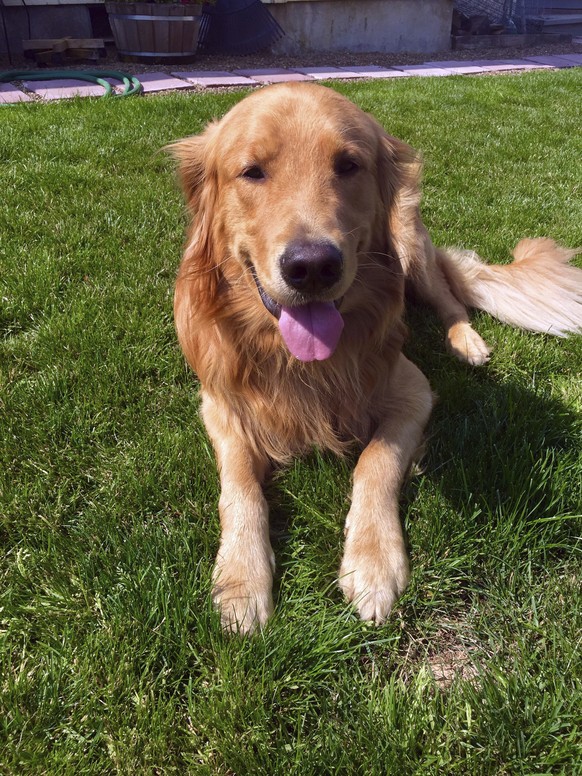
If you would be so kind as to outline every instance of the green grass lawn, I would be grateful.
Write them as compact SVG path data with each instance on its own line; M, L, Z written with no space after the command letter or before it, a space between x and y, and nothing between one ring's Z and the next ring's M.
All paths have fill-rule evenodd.
M0 110L0 536L0 774L387 774L575 774L582 757L580 542L582 487L582 338L559 340L512 331L482 314L474 325L495 350L489 366L473 369L445 354L441 329L430 311L412 308L407 352L425 371L440 399L432 420L423 471L406 485L402 498L413 568L412 584L386 625L377 630L356 619L336 587L352 462L316 454L280 473L269 487L274 547L278 563L275 616L265 631L249 640L224 636L209 602L210 575L218 540L218 480L210 447L197 415L197 386L176 345L172 319L172 290L186 220L171 161L157 149L223 114L242 94L224 93L13 106ZM520 237L549 235L568 245L582 244L582 144L580 135L582 70L495 77L398 80L337 87L426 156L424 217L436 243L471 247L492 261L504 261Z

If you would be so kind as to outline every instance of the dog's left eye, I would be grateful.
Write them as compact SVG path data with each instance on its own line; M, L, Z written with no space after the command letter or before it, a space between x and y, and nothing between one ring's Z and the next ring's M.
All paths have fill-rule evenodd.
M244 170L241 174L241 177L252 180L262 180L266 177L263 171L258 165L252 165Z
M343 156L335 160L335 173L341 176L347 176L352 175L359 171L360 167L357 161L351 157Z

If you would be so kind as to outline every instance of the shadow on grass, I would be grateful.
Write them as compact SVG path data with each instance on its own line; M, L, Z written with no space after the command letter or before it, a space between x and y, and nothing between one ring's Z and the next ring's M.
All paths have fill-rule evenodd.
M580 528L575 516L580 514L580 416L559 397L551 353L560 352L558 372L567 369L562 353L569 343L539 337L534 340L508 329L498 328L498 350L512 348L513 358L508 362L506 352L496 362L495 347L490 365L473 369L445 353L442 329L423 312L413 308L409 319L414 333L406 352L424 371L439 398L429 426L423 477L404 490L404 512L416 511L413 554L423 558L421 588L441 588L435 595L447 609L501 583L523 590L527 589L527 569L544 576L558 561L572 559ZM474 326L494 342L490 319L478 315ZM437 495L432 506L423 514L427 488ZM531 366L527 354L528 346L542 351ZM455 579L442 582L448 571Z
M545 563L570 552L576 537L576 521L568 518L580 510L580 498L572 484L571 468L580 448L580 419L574 410L545 390L543 384L532 387L529 371L497 373L494 358L491 366L473 368L446 354L441 327L424 311L413 307L408 318L412 334L405 353L425 372L439 398L427 431L426 452L421 476L411 478L402 486L401 511L403 521L414 512L408 544L414 566L415 556L422 555L427 565L437 564L439 554L456 553L463 558L467 585L473 592L480 587L479 575L493 573L496 565L507 566L529 557ZM335 582L343 548L343 525L349 506L352 472L357 460L357 452L340 462L332 455L315 453L276 474L265 490L271 511L271 538L277 561L275 597L284 603L289 589L297 585L293 577L300 566L305 590L308 581L338 604L343 600ZM426 494L427 488L436 494L436 505ZM465 597L460 588L450 601Z
M496 372L494 354L491 366L473 368L456 360L445 352L442 332L438 326L427 324L426 315L413 311L411 325L414 329L413 340L407 349L407 354L426 374L438 398L427 432L428 439L425 469L429 477L436 480L455 508L463 511L468 493L492 504L498 504L523 492L541 462L580 451L581 418L575 411L544 389L544 373L538 374L535 389L531 386L534 376L534 368L502 374ZM545 499L540 496L532 506L539 515L560 494L563 511L580 509L574 493L554 493L552 479L544 479ZM436 368L426 363L435 361L436 353Z

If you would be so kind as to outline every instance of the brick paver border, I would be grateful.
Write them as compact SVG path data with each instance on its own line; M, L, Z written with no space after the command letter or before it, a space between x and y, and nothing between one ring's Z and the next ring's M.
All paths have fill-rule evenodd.
M582 66L582 53L527 57L512 59L430 61L416 65L398 65L391 67L371 65L347 67L321 66L307 66L290 69L273 68L259 69L236 69L232 71L176 71L169 74L164 72L147 72L136 76L142 84L144 93L150 93L181 89L254 86L291 81L313 81L339 79L384 79L400 77L446 77L454 75L472 75L511 71L525 71L541 69L562 69ZM24 81L23 88L10 84L0 84L0 104L6 104L30 101L32 94L43 100L65 99L77 96L102 96L103 90L98 86L91 85L73 78L69 80Z

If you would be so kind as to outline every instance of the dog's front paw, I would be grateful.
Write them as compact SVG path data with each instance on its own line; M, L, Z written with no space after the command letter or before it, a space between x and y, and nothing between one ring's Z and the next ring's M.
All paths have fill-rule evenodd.
M348 601L354 604L361 619L366 621L370 620L379 625L386 620L395 602L405 589L409 579L409 561L402 541L397 541L381 550L381 542L375 547L366 542L367 547L348 540L340 569L339 584Z
M242 634L249 634L265 625L273 610L272 587L272 574L269 566L260 570L238 560L230 563L220 556L217 560L213 575L214 584L212 594L213 603L220 613L222 626L225 631Z
M478 333L473 330L470 324L466 323L459 323L452 326L447 333L447 347L451 353L461 360L467 362L472 365L483 365L489 360L490 354L490 349Z

